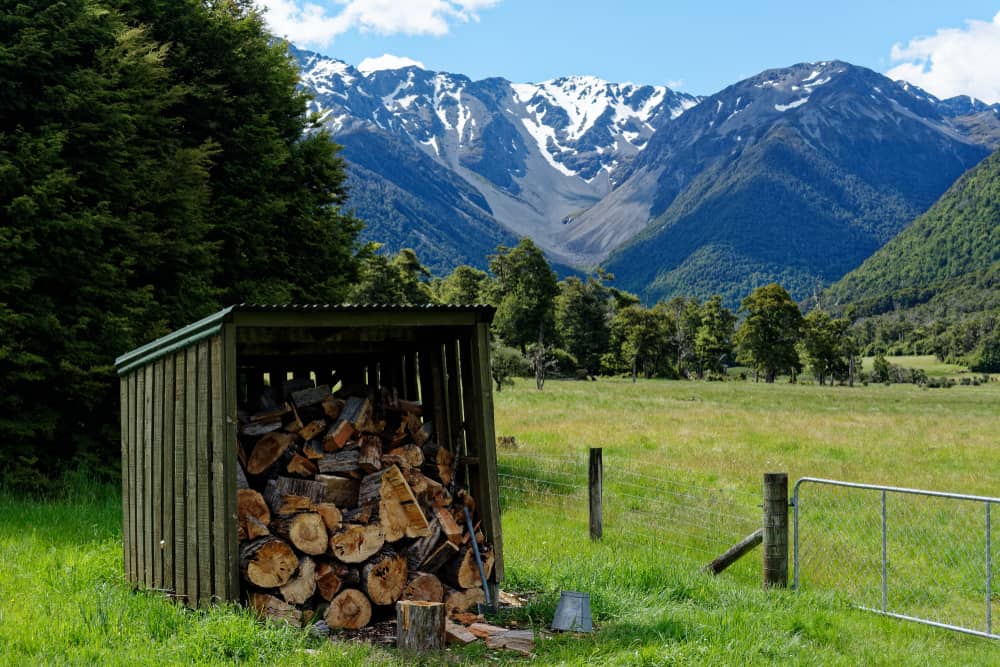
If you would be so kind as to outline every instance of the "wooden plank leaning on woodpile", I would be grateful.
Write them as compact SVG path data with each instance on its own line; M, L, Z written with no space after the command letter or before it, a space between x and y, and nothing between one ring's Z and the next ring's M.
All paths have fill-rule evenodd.
M492 551L480 535L470 536L465 529L464 508L476 509L468 490L455 485L458 456L435 438L435 428L419 402L400 398L397 388L333 395L328 387L296 379L277 391L266 389L258 412L239 412L238 509L241 579L245 600L262 616L297 625L321 612L330 628L360 628L374 619L391 618L396 601L443 603L449 615L464 612L486 601L470 542L477 538L487 576L492 568Z

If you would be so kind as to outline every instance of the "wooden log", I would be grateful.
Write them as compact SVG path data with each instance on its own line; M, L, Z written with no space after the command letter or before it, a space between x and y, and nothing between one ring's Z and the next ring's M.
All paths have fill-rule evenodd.
M379 605L390 605L397 601L406 587L408 578L407 564L404 556L389 550L385 550L375 555L362 566L361 573L361 588L365 591L372 603Z
M382 469L382 448L381 439L377 436L367 435L363 435L360 442L358 465L365 473L370 474Z
M451 484L454 476L454 458L452 453L447 448L432 442L423 446L423 452L425 459L422 469L423 473L445 485Z
M249 600L250 606L261 618L286 623L294 627L301 627L302 621L301 612L292 605L270 594L258 592L250 595Z
M424 653L443 650L446 644L445 623L446 617L444 604L437 602L415 601L401 601L396 604L397 634L397 648L401 651Z
M243 436L256 438L272 432L278 431L282 429L282 423L279 417L278 421L266 422L261 422L241 424L239 428L239 433Z
M253 516L246 516L245 531L246 540L254 540L271 534L267 525L259 519Z
M281 382L281 393L283 401L289 401L294 393L314 387L314 383L310 378L304 377L296 377Z
M423 572L411 572L408 578L407 584L402 593L399 599L406 600L418 600L432 602L443 602L444 596L444 587L438 577L432 574Z
M346 402L331 395L328 396L322 401L321 406L326 419L334 421L338 419Z
M304 426L304 423L294 406L292 408L292 419L286 423L283 430L290 433L298 434Z
M435 519L429 523L429 535L418 539L409 546L405 552L407 556L409 569L416 571L422 569L421 567L428 557L437 547L443 539L443 534L438 521Z
M498 635L507 632L507 628L502 627L482 622L477 622L469 625L468 627L468 631L477 637L483 639L492 636Z
M450 643L466 645L474 642L479 639L464 626L450 620L446 620L446 640Z
M264 472L282 456L295 439L293 434L278 432L265 434L255 445L247 464L247 473L251 475L259 475Z
M294 406L300 409L322 403L328 397L332 397L329 385L321 385L319 386L302 389L291 393L291 399Z
M476 588L465 590L458 590L447 588L445 590L445 604L447 613L450 617L453 613L459 613L468 611L478 604L485 604L486 599L482 588Z
M348 588L343 590L331 600L324 619L329 627L335 629L358 629L367 625L371 619L372 609L370 601L361 590Z
M462 543L464 532L462 527L455 519L451 511L447 508L437 507L435 510L435 515L438 520L443 532L447 539L457 545Z
M332 534L340 528L343 520L343 516L341 512L334 503L319 503L315 505L316 512L321 516L328 532Z
M443 540L426 558L420 565L420 569L425 571L434 573L441 569L443 565L453 559L459 552L459 547L453 543L447 540Z
M268 536L241 545L240 560L241 574L245 580L261 588L276 588L285 584L292 576L298 566L298 559L289 545L285 542L273 536Z
M304 512L287 517L278 517L272 520L271 528L274 533L285 538L300 551L310 555L319 555L325 553L327 549L329 537L323 518L316 512Z
M282 598L287 602L294 605L304 604L316 592L316 566L315 561L307 556L300 559L297 573L285 584L279 588Z
M375 524L370 525L346 524L338 531L329 537L330 550L337 559L344 563L361 563L380 551L385 543L385 536L381 525Z
M250 488L246 475L243 462L238 457L236 468L237 486L237 490ZM238 451L242 448L237 447Z
M324 500L335 504L342 509L349 509L357 507L361 480L341 476L320 474L316 476L314 481L324 484L326 488Z
M378 516L386 534L386 541L393 542L406 537L414 538L426 536L430 534L428 521L400 470L394 465L386 469L366 476L362 481L358 501L361 506L378 503Z
M354 436L357 432L353 424L347 421L339 421L334 423L328 430L323 440L323 446L326 452L336 452L343 448Z
M256 413L249 418L250 423L268 423L281 422L285 416L291 413L291 406L287 404L283 405Z
M270 522L270 510L262 495L256 491L248 489L238 489L237 497L238 536L241 542L250 538L247 523L248 516L254 518L265 525Z
M348 449L324 456L318 463L319 471L325 475L341 473L355 473L359 471L359 460L360 454L357 449Z
M326 453L321 441L317 439L314 439L307 442L302 448L303 455L311 461L315 462L320 460L324 457Z
M401 468L410 469L419 469L424 462L424 455L421 448L413 444L409 444L403 446L395 447L388 452L385 457L393 457L394 462L398 460L402 463Z
M485 639L487 648L494 650L499 649L503 649L515 651L526 657L532 657L535 646L534 635L532 631L528 630L506 630L505 628L504 632L489 636Z
M704 567L705 571L717 575L723 571L762 542L763 534L763 529L758 529L733 546L710 563Z
M450 559L441 569L440 574L442 581L455 588L469 589L482 586L482 581L473 550L469 547L462 547L457 555ZM483 563L485 572L488 562L491 570L492 566L492 554L488 552L482 555Z
M421 424L419 428L415 429L410 428L410 432L417 446L423 447L426 444L433 438L434 432L434 427L433 422L427 422Z
M295 454L286 466L286 472L290 474L303 476L302 477L311 478L318 473L318 466L307 458L299 454Z
M326 421L323 419L317 419L306 424L298 431L298 435L303 441L307 441L311 440L326 430Z
M786 473L765 473L763 483L763 529L762 539L763 561L762 567L764 588L778 587L783 588L787 586L789 530L788 513L788 478Z
M276 481L276 490L281 496L290 495L303 496L308 498L314 503L325 502L327 488L325 484L316 481L289 477L278 477Z
M356 431L362 431L371 417L372 411L372 405L368 398L364 398L353 396L347 399L338 420L352 424Z
M331 601L345 586L358 586L360 582L360 575L358 569L341 564L337 564L324 561L320 561L316 566L315 574L317 591L324 600Z

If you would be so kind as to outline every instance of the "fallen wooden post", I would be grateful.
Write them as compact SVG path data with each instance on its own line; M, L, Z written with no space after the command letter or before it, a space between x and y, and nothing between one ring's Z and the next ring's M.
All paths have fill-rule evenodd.
M398 601L396 605L397 631L397 648L402 651L420 652L439 651L445 647L446 634L445 630L446 624L445 605L441 603L420 601Z
M723 571L762 542L763 536L763 529L761 528L746 537L710 563L704 567L705 571L717 575Z

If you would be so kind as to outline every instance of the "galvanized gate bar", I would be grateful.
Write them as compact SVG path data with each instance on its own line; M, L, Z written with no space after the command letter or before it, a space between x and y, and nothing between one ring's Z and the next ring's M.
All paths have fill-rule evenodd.
M796 482L793 493L793 588L798 591L800 584L800 508L801 504L800 491L803 484L826 485L880 493L881 553L881 608L874 608L862 605L855 605L860 609L891 617L987 638L1000 639L1000 635L994 634L992 627L992 551L991 508L993 503L1000 503L1000 498L899 487L848 482L821 478L803 477ZM888 603L888 494L914 495L933 498L985 503L985 572L986 632L979 630L890 611Z

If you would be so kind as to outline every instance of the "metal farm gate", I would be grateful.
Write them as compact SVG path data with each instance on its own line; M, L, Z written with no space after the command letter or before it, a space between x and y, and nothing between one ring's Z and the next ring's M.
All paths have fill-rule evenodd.
M994 556L997 552L997 530L993 530L993 505L1000 505L998 498L854 483L805 477L794 486L794 588L836 590L856 607L884 615L989 638L1000 638L994 631Z

